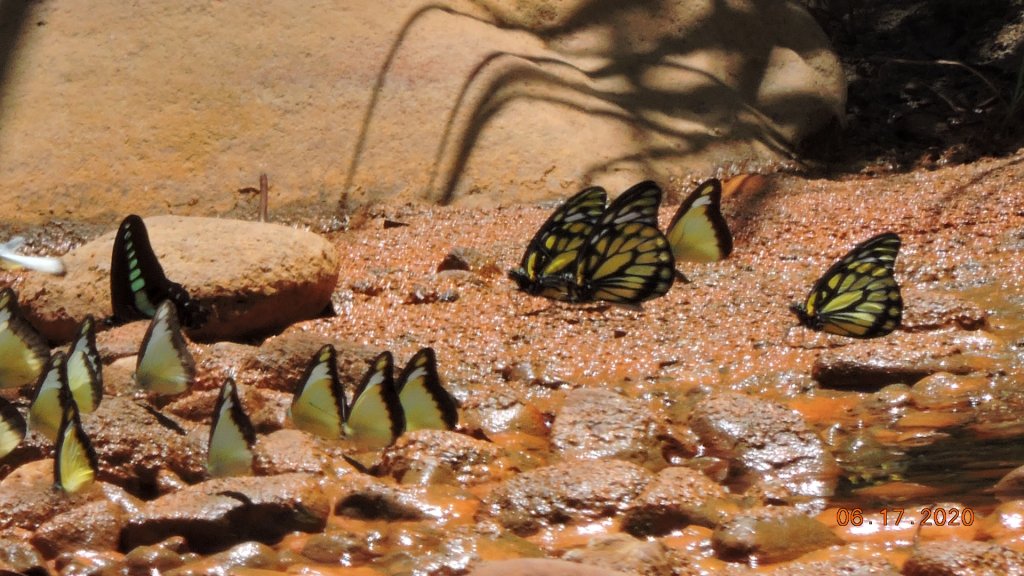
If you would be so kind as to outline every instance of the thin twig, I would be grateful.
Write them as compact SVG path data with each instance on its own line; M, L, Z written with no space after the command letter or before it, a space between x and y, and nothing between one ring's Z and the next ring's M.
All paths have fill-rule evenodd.
M259 222L266 222L268 219L268 199L269 191L268 178L266 173L260 173L260 180L259 213Z

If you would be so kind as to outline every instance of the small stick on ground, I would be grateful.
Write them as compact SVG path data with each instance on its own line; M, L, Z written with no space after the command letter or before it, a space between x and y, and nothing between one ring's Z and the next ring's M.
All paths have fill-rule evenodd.
M268 203L269 187L267 173L260 173L260 180L259 213L259 222L266 222L268 219Z

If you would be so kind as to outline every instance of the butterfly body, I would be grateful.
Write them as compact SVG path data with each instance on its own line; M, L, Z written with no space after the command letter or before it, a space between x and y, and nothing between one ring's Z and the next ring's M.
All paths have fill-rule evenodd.
M11 288L4 288L0 293L0 389L19 387L36 381L50 356L50 347L22 315L18 306L16 293Z
M180 320L186 327L195 328L205 321L207 313L197 300L193 300L181 285L167 279L149 240L148 232L142 219L136 215L129 215L120 224L112 250L110 288L113 314L112 321L116 324L153 317L159 304L165 300L171 301L176 308Z
M900 325L902 314L902 300L899 286L894 277L895 262L901 243L899 236L890 232L877 235L859 244L832 266L816 281L804 303L792 303L790 308L802 324L812 329L854 338L871 338L887 335Z

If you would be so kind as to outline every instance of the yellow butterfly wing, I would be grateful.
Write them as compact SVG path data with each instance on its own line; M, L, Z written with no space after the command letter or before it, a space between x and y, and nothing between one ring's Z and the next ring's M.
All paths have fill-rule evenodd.
M195 375L195 363L182 335L175 307L170 301L163 301L158 307L141 344L137 362L135 378L137 384L145 390L162 395L171 395L183 393L190 387Z
M102 365L96 345L94 318L90 315L80 324L76 338L68 354L67 363L67 375L69 387L76 403L81 413L90 413L96 409L101 401L103 393L102 374Z
M677 262L686 261L708 263L722 260L729 256L733 247L732 236L721 210L721 200L722 190L720 181L713 178L699 185L682 204L672 219L666 234Z
M372 362L370 370L366 373L353 398L344 427L345 435L369 447L377 448L389 445L404 431L405 425L404 415L393 380L393 358L389 352L383 352Z
M541 294L548 290L540 281L541 277L557 274L569 269L576 260L580 248L605 209L607 193L602 187L589 187L570 198L551 214L529 243L519 267L509 271L509 276L521 290L533 295L539 294L558 299L561 295L557 290L546 294Z
M39 379L35 388L29 410L29 424L30 428L37 431L52 441L56 441L65 410L70 402L70 391L68 385L66 373L66 355L62 352L57 350L49 359Z
M43 339L21 314L17 302L17 296L11 288L5 288L0 293L0 389L19 387L36 381L49 357L50 349Z
M438 373L435 351L431 348L423 348L408 362L396 383L400 401L405 418L405 431L425 429L452 430L458 422L458 414L455 400L441 384Z
M902 300L899 286L894 277L895 261L902 242L897 234L888 232L873 237L859 244L840 260L831 266L822 277L817 280L804 304L794 303L790 307L802 324L812 329L855 338L873 338L889 334L899 326L902 318Z
M255 442L255 432L250 420L242 408L234 379L228 376L220 390L215 410L208 443L208 458L207 467L211 476L216 477L248 475L252 473L253 456L252 447Z
M26 431L26 423L17 409L11 404L0 398L0 461L16 448L24 438Z
M344 394L337 376L336 352L333 346L325 345L316 354L308 366L296 392L289 410L290 416L296 428L327 438L339 438L343 432L346 408Z
M98 474L98 460L89 440L82 428L78 410L74 403L70 402L63 413L57 439L54 469L54 477L55 485L60 489L68 493L74 493L92 484Z

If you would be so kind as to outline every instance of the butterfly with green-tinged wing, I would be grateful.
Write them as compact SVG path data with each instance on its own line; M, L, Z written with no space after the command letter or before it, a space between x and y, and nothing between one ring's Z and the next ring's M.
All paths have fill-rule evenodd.
M378 448L389 445L405 431L405 418L393 377L393 358L390 352L384 351L374 359L354 395L343 428L346 437L354 439L367 447Z
M458 412L455 400L443 386L439 377L435 351L428 347L420 350L409 360L395 384L405 419L405 431L425 429L452 430L458 423Z
M732 235L721 211L721 202L722 188L719 179L712 178L699 185L682 203L668 226L666 235L677 263L683 261L705 263L720 261L726 258L731 254L733 247ZM678 277L684 281L688 281L682 273L677 271Z
M66 355L61 351L57 351L49 358L43 372L40 376L34 390L29 410L28 421L30 428L38 432L52 441L56 440L64 412L72 400L72 396L67 379L66 364Z
M591 187L583 190L573 196L556 209L540 228L528 245L519 267L509 271L508 275L517 285L519 289L529 294L546 296L558 299L559 294L557 290L549 294L540 279L562 273L575 264L580 248L589 236L594 226L605 210L607 194L602 187Z
M93 316L89 315L79 324L75 339L68 353L66 364L67 377L70 390L81 413L92 413L99 405L103 397L102 364L96 345L95 324Z
M794 303L789 306L802 325L812 329L854 338L873 338L889 334L900 325L902 314L902 300L899 287L894 276L895 263L901 244L899 236L891 231L874 236L859 244L826 271L814 284L804 303Z
M251 422L242 407L234 378L228 375L219 392L209 436L207 468L211 476L216 477L251 475L253 462L253 446L256 441L255 431Z
M135 377L136 384L144 390L161 395L173 395L182 393L189 389L195 376L195 363L184 338L178 321L176 308L171 301L163 301L157 308L143 339L138 355Z
M343 434L347 408L343 390L337 375L337 366L336 351L332 345L328 344L321 347L314 356L307 367L293 398L289 413L292 421L297 428L326 438L339 438Z
M558 294L556 299L578 302L603 301L632 306L663 295L670 289L675 278L675 261L667 239L657 227L657 216L663 191L653 182L645 181L630 188L608 206L581 247L576 261L569 271L539 279L550 293Z
M50 349L46 342L23 316L18 305L17 295L11 288L4 288L0 293L0 389L20 387L35 382L38 378L50 355Z
M116 234L112 252L110 286L113 315L107 322L116 325L139 319L152 318L161 302L167 300L172 302L183 325L189 328L196 328L206 321L207 311L198 300L193 299L183 287L167 278L151 245L146 227L141 217L130 214L122 221Z
M0 397L0 461L15 449L24 438L26 431L26 424L24 419L14 405Z
M63 411L57 439L54 466L54 482L56 487L67 493L74 493L93 484L98 474L98 459L89 439L82 428L79 409L72 399Z

